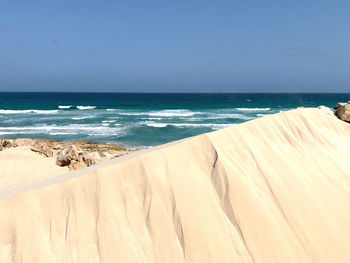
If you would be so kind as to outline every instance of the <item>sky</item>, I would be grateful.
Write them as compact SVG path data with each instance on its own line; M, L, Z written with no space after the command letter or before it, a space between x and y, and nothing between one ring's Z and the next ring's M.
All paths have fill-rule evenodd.
M193 1L189 0L163 1L90 1L66 0L54 1L0 0L0 91L44 91L159 92L350 92L350 1L314 1L308 0L280 1L219 1Z

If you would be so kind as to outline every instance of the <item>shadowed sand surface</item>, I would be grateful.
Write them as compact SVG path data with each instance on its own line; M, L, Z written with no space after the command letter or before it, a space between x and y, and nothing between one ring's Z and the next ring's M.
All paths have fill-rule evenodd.
M56 160L52 157L47 158L30 150L30 147L22 146L24 147L11 148L0 152L0 196L7 192L12 194L12 189L20 188L24 185L48 179L56 175L66 173L69 171L67 167L60 167L54 164Z
M1 180L16 181L12 188L2 189L0 205L0 262L219 262L279 262L350 262L350 125L317 109L298 109L265 117L215 132L194 137L109 161L76 172L36 179L30 182L24 180L21 186L10 169L0 170ZM27 162L17 164L31 167Z

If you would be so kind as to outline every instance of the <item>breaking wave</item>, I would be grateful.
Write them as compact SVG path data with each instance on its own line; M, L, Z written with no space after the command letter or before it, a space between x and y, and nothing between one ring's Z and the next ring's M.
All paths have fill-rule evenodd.
M64 106L65 105L59 105L58 108L61 109L68 109L72 107L72 105L68 105Z
M215 129L219 129L228 127L232 125L233 124L224 124L206 123L160 123L149 121L151 122L141 122L138 124L145 125L150 127L163 128L168 126L181 127L206 127Z
M178 109L176 110L162 110L158 111L142 112L122 112L118 114L123 115L138 116L147 115L153 117L180 117L193 116L195 113L191 111L183 109Z
M268 108L236 108L236 110L241 111L268 111L271 109L267 107Z
M80 110L85 110L94 109L97 107L95 106L77 106L76 108Z

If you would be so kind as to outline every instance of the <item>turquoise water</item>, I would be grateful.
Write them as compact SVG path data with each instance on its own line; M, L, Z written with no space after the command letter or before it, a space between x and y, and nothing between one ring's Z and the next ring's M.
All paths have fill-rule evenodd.
M89 140L96 142L116 143L128 147L152 146L223 128L235 124L247 121L283 110L293 109L299 106L314 107L321 105L332 107L339 101L346 101L350 100L350 94L173 94L117 93L0 93L0 137L13 138L21 137L46 138L61 140Z

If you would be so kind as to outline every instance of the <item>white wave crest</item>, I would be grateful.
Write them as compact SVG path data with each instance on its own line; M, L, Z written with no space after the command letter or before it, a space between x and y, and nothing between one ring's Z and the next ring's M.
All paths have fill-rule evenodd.
M42 131L61 130L91 130L91 131L104 129L104 127L98 126L93 126L77 124L71 124L73 125L62 126L50 125L34 126L16 127L18 126L6 127L0 127L0 130L10 130L14 131L29 130Z
M116 122L116 120L102 120L102 123L112 123Z
M151 116L170 117L180 117L193 116L194 114L194 113L188 110L180 109L178 110L166 110L150 112L148 115Z
M89 117L73 117L70 119L75 120L79 120L91 118Z
M78 106L76 107L80 110L85 110L94 109L97 107L95 106Z
M68 109L72 107L72 105L65 105L67 106L63 105L59 105L58 108L61 109Z
M161 120L164 118L158 117L145 117L140 119L144 120Z
M88 125L76 124L70 124L72 125L62 126L50 125L34 126L16 127L18 126L6 127L0 127L0 134L44 134L57 135L72 134L76 135L77 134L87 134L90 136L108 136L112 135L114 136L118 136L125 132L123 127L109 127Z
M268 108L236 108L236 110L241 111L268 111L271 109L267 107Z
M221 113L223 114L217 113L219 114L213 114L206 119L232 119L249 120L254 119L254 117L248 116L242 115L244 114L230 113Z
M160 128L166 127L169 125L165 123L160 123L150 122L145 124L148 125L146 126Z
M170 125L178 127L207 127L215 129L220 129L228 127L232 125L233 124L224 124L206 123L172 123L168 125Z
M119 115L130 116L135 116L144 115L148 115L146 113L140 112L121 112L123 113L119 113Z
M37 130L42 131L46 131L56 129L54 130L70 129L70 127L69 126L63 127L56 126L52 125L53 126L36 126L18 127L0 127L0 130L16 131Z
M138 116L147 115L153 117L182 117L193 116L195 113L191 111L183 109L177 109L175 110L162 110L158 111L142 112L123 112L118 114L123 115Z
M182 127L206 127L214 129L220 129L228 127L232 125L233 124L224 124L206 123L163 123L149 122L145 121L147 122L141 122L138 124L144 125L148 125L146 126L161 128L169 126Z

